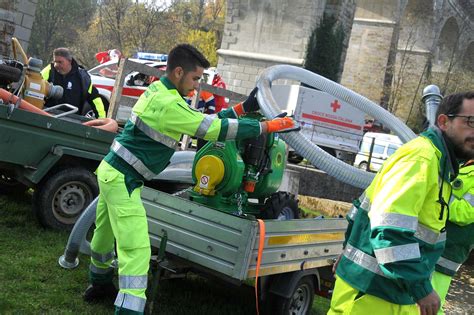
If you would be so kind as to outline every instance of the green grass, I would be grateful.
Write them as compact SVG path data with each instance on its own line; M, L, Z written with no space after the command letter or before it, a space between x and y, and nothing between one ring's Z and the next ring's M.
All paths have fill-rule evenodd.
M27 194L19 196L0 196L0 314L111 314L113 310L112 305L92 304L83 303L81 295L87 284L88 257L81 254L79 267L73 270L65 270L58 266L57 260L64 250L69 234L68 232L58 232L44 229L38 223L31 209L31 196ZM253 288L246 286L239 287L224 283L208 280L195 275L191 275L184 279L167 280L160 283L154 314L255 314L255 300ZM329 306L329 300L316 297L310 314L325 314Z
M300 206L299 208L301 211L304 218L310 217L311 218L317 217L322 215L322 213L316 210L308 208L309 207Z

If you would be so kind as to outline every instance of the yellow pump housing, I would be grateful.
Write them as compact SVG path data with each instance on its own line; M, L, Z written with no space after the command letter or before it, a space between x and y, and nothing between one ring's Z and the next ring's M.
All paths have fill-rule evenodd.
M43 79L38 66L37 63L43 63L39 60L30 58L28 61L28 67L26 71L24 86L24 100L41 109L43 109L44 105L44 101L45 97L49 95L50 89L51 84Z
M28 59L18 39L12 37L12 45L13 55L15 59L19 59L20 55L23 60L24 65L27 65L26 70L24 83L21 92L23 99L38 108L43 109L45 102L45 98L61 99L63 92L63 87L54 85L43 79L41 72L43 64L42 60L31 57Z
M198 160L195 167L195 175L197 182L193 190L203 195L214 196L216 192L215 187L221 183L225 173L225 167L223 161L219 157L212 155L205 155Z

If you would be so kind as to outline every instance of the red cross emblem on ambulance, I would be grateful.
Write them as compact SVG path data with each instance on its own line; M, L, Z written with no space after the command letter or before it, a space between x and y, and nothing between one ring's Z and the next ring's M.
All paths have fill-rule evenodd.
M341 108L341 104L337 101L339 100L335 100L331 103L330 107L334 110L332 111L335 112L339 109Z

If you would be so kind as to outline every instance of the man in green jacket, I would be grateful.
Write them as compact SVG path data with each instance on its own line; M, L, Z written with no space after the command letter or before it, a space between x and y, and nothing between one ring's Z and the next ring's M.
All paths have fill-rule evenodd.
M182 44L172 49L168 56L166 75L149 86L133 107L131 117L124 127L123 132L116 137L109 152L98 167L97 174L100 192L97 209L96 226L91 244L90 285L84 293L84 299L89 302L115 296L116 290L112 283L113 269L111 265L114 257L114 239L116 244L119 272L119 290L115 300L116 314L143 314L146 300L145 294L150 256L150 245L147 226L146 213L140 198L142 188L145 180L150 180L165 168L174 152L182 135L185 134L212 141L221 141L256 137L263 133L277 132L294 128L294 121L288 117L262 122L252 119L237 119L239 115L259 109L254 90L246 101L215 115L207 115L189 107L183 97L198 87L204 69L209 67L209 61L192 45Z
M452 278L461 266L469 257L471 250L474 245L474 160L470 160L463 165L460 169L458 177L452 182L453 192L449 205L449 218L446 227L447 238L444 252L437 262L431 281L433 287L440 297L441 301L441 307L438 314L443 314L443 308ZM474 127L474 118L471 123Z
M448 203L451 191L450 183L458 173L457 159L468 159L474 156L474 130L470 122L474 115L474 93L459 93L444 98L437 112L436 126L428 130L415 139L403 145L385 162L371 184L353 206L347 217L349 221L344 249L336 269L337 278L330 309L328 314L410 314L435 315L439 308L440 300L430 282L430 276L444 248L446 237L444 229L448 214Z

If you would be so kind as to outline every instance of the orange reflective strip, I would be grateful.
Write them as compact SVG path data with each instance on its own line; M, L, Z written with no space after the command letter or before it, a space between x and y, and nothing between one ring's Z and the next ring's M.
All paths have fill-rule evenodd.
M265 235L265 224L263 220L259 219L257 219L259 226L260 237L259 238L259 245L257 259L256 270L255 279L256 277L255 284L255 289L256 307L257 315L259 315L258 291L258 280L259 272L264 245Z

